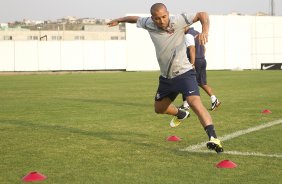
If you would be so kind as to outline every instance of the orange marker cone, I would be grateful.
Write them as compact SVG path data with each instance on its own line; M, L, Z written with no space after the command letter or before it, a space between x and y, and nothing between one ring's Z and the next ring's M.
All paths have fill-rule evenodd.
M216 167L221 168L234 168L238 166L233 162L229 160L224 160L220 162L216 165Z
M46 179L47 177L40 173L35 171L28 173L27 175L22 178L22 181L26 182L41 181Z
M265 109L261 112L264 114L268 114L272 113L269 109Z
M176 136L169 136L167 139L167 141L181 141L181 138L180 138Z

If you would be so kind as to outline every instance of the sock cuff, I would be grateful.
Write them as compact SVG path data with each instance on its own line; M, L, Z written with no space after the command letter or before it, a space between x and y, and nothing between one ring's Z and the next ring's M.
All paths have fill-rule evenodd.
M211 101L214 102L215 102L217 98L215 97L217 96L213 95L211 97Z
M214 125L212 124L210 124L204 127L205 130L208 130L206 129L213 128L214 130Z
M176 116L177 116L178 119L184 119L186 116L186 111L184 111L178 108L178 112Z

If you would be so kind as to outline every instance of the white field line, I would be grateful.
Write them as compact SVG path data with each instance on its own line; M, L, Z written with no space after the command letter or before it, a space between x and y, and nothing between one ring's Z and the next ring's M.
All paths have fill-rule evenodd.
M270 127L277 125L282 123L282 119L280 119L275 121L274 121L254 127L243 130L238 131L221 137L217 137L222 141L224 141L232 139L246 134ZM201 142L201 143L194 145L181 149L180 150L180 151L197 152L205 153L205 152L209 153L212 151L201 151L199 150L205 147L206 147L206 142ZM225 154L242 155L246 155L251 156L251 155L255 156L282 157L282 155L278 155L274 154L275 155L269 155L258 153L251 153L245 152L245 153L234 151L224 151Z
M269 157L282 158L282 155L280 154L266 154L255 152L247 152L231 151L225 151L221 154L237 155L242 156L252 156ZM199 153L203 153L216 154L216 152L208 150L184 150L188 152Z

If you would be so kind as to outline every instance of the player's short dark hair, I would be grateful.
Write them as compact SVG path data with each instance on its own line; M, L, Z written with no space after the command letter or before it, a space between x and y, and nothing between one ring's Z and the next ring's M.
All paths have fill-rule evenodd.
M166 6L162 3L156 3L152 5L150 11L151 14L154 14L154 12L162 8L165 8L167 10Z

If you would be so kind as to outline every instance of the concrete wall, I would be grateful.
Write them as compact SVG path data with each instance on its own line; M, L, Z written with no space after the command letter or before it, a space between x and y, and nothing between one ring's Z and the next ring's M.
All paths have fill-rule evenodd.
M126 41L54 41L50 42L36 41L2 41L0 44L0 71L47 71L70 70L124 70L126 67Z
M206 56L208 64L207 69L211 70L234 69L260 69L260 63L282 63L282 17L272 17L268 16L264 17L256 16L238 16L234 15L220 16L210 15L210 26L209 41L205 48L207 49ZM138 28L133 24L126 24L127 34L126 33L127 42L127 57L129 62L127 70L157 70L159 65L156 65L155 51L150 39L149 35L145 30ZM199 22L192 25L196 30L201 31L201 26Z
M50 41L63 40L65 41L76 40L124 40L125 38L125 32L122 32L116 29L112 30L110 28L104 29L104 32L101 27L99 30L95 31L61 31L63 30L57 31L46 31L42 30L42 31L18 30L0 30L0 41L4 41L8 39L9 38L13 38L10 40L19 41L25 41L38 40L41 38L45 41Z
M147 31L137 28L135 24L126 24L126 40L114 40L102 41L98 40L92 41L32 41L0 41L0 71L42 71L65 70L118 70L137 71L160 70L156 59L155 50ZM206 46L207 50L206 55L209 70L238 69L260 69L260 63L282 63L282 17L271 17L239 16L229 15L227 16L210 16L210 26L209 41ZM196 30L201 30L201 25L197 22L194 26Z

